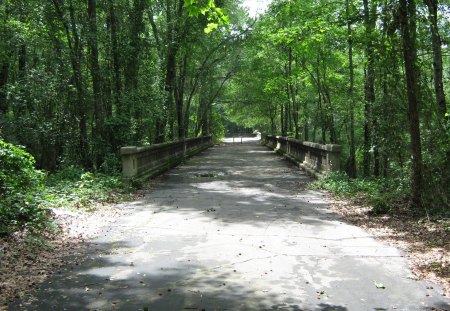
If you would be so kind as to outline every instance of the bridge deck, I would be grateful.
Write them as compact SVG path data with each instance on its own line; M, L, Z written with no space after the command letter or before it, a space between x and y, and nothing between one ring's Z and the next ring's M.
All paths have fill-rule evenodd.
M309 178L267 149L248 140L245 144L228 144L212 148L165 175L163 182L141 200L128 205L129 212L93 242L98 245L90 254L90 258L69 272L54 276L38 294L38 301L29 309L48 310L52 308L74 310L94 309L149 310L390 310L421 310L444 305L446 301L435 292L426 289L427 283L410 280L404 259L398 250L375 240L361 229L344 223L327 209L327 203L322 194L304 189ZM381 283L387 288L376 288L374 281Z

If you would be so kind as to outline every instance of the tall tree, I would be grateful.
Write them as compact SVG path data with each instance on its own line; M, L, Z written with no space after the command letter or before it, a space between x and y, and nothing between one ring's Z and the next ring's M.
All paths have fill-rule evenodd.
M430 27L431 38L431 42L433 53L434 84L436 101L437 106L438 114L441 119L444 119L447 111L446 104L445 94L444 89L443 76L442 45L441 37L439 32L438 21L438 0L422 0L426 5L428 9L428 19Z
M76 89L77 106L76 111L78 116L79 136L79 150L81 158L81 162L86 167L91 167L91 161L89 157L89 151L87 127L87 111L85 103L85 93L81 70L82 54L82 49L78 31L78 27L75 16L75 8L72 0L69 1L68 9L69 21L66 19L61 0L52 0L58 17L64 28L69 51L73 74L73 78Z
M410 132L411 142L412 172L412 198L411 203L414 208L419 208L421 204L423 185L422 160L421 146L420 127L418 109L419 104L418 85L417 51L416 44L416 5L415 0L399 0L399 17L402 35L403 51L408 104L408 112Z
M370 168L371 158L370 153L372 145L374 133L373 132L373 124L374 120L373 115L373 108L375 101L375 51L374 42L375 28L377 17L377 0L363 0L364 18L367 63L366 63L364 88L365 100L365 110L364 131L363 172L364 176L370 176ZM375 166L374 170L376 176L378 173L378 158L375 156L374 163L375 161Z
M346 0L346 10L345 8L347 23L347 32L348 50L349 72L349 84L348 88L349 104L349 154L347 170L349 177L354 178L356 177L356 154L355 131L355 120L354 111L355 107L354 90L354 74L353 51L353 43L352 24L350 0Z
M90 70L92 78L92 82L94 106L94 126L92 133L94 144L94 163L96 167L100 166L102 160L101 155L105 153L100 150L105 142L102 141L103 127L103 98L101 88L101 78L99 61L98 57L99 57L97 38L97 4L96 0L88 0L88 5L87 10L89 22L89 29L88 42L90 53Z

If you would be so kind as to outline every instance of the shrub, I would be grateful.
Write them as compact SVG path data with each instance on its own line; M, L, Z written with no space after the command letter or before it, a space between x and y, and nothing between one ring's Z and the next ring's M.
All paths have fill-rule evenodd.
M46 219L45 212L39 207L40 195L43 185L44 173L34 168L35 160L31 155L19 147L13 145L0 140L0 235L4 235L26 227L32 229L38 229L42 227Z

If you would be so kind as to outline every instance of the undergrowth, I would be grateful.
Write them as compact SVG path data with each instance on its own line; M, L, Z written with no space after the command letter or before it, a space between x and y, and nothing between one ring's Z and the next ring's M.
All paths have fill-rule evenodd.
M35 159L21 147L0 140L0 201L0 236L5 236L20 231L34 233L42 232L56 227L52 221L52 209L57 208L92 210L100 203L115 203L129 198L134 188L135 183L124 182L117 171L107 170L108 174L88 172L74 166L69 166L52 174L48 174L35 168Z
M123 181L120 175L108 175L100 173L93 173L84 171L76 167L71 166L55 173L47 177L43 194L43 200L42 204L48 208L55 208L62 207L72 209L82 209L89 210L93 208L99 203L116 203L120 201L128 199L133 189L132 185Z
M406 178L374 178L368 179L360 178L350 179L345 172L332 172L310 184L308 188L313 189L330 191L339 198L350 199L371 207L370 214L379 214L392 213L401 210L408 210L408 205L410 196L409 187L409 180ZM449 209L441 204L432 204L431 200L425 196L434 194L425 192L423 202L423 209L419 211L418 216L425 217L431 220L440 220L449 218ZM446 197L440 197L439 202L445 201Z

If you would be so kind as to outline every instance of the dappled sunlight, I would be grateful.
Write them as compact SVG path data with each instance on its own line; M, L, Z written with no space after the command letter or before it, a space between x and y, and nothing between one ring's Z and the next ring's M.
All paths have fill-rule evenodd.
M233 145L210 150L166 174L156 188L126 207L127 213L116 223L92 241L93 247L86 261L74 267L70 274L57 275L43 287L42 295L49 296L35 303L36 310L48 310L62 303L72 309L108 309L135 310L147 307L151 310L210 310L215 308L219 310L361 310L375 308L393 308L384 296L404 307L416 303L421 286L408 279L401 268L405 261L397 250L374 240L363 230L343 223L329 209L322 193L304 189L309 178L283 160L259 146ZM373 286L374 279L389 286L390 292L380 290ZM252 150L265 152L248 152Z

